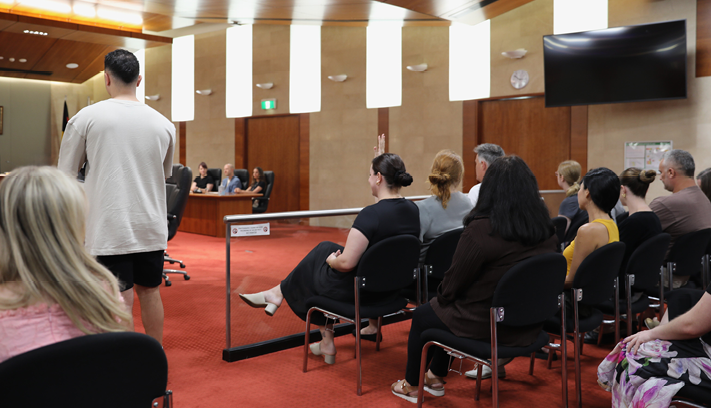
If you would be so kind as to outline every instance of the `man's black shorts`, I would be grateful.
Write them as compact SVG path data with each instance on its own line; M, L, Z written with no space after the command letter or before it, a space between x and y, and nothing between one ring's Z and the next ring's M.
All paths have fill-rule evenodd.
M134 283L146 287L158 287L162 282L162 274L164 262L164 250L157 251L119 255L101 256L97 256L97 261L111 271L119 279L121 290L124 291L133 288Z

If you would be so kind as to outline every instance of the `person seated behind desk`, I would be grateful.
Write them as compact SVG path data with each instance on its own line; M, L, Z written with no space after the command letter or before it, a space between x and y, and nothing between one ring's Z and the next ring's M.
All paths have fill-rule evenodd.
M378 199L377 203L366 207L358 214L348 235L345 248L332 242L322 242L311 251L280 284L267 291L253 294L240 294L241 298L251 307L264 308L268 315L273 315L284 299L298 317L305 321L308 310L305 301L314 296L322 296L346 302L354 300L354 280L356 269L361 257L369 247L387 238L400 235L411 235L417 237L420 231L418 210L416 205L400 195L400 189L412 184L412 177L406 170L404 163L397 154L386 153L375 157L372 161L368 180L372 195ZM333 324L326 325L327 321L321 312L312 315L312 322L318 326L323 340L310 346L313 355L323 355L325 362L332 365L335 361L336 350L334 342ZM384 299L393 296L398 296L396 292L392 294L379 294Z
M0 362L22 353L51 344L87 334L126 331L128 327L121 322L131 322L131 317L125 308L117 279L88 253L84 246L86 198L80 184L58 169L50 167L24 167L14 170L0 185Z
M547 208L540 196L535 176L523 160L516 156L505 156L494 161L486 171L476 206L464 220L465 227L455 252L450 269L445 272L444 279L438 288L436 297L414 311L408 342L405 379L391 385L392 394L412 402L416 402L418 389L420 361L424 343L420 337L422 332L431 328L442 329L460 337L490 342L490 309L496 287L499 281L512 266L532 256L556 252L557 237ZM449 357L443 349L436 348L428 357L432 361L425 377L424 390L433 395L444 396L444 379L449 369ZM516 328L501 325L498 333L499 345L512 347L528 345L535 341L542 328L542 324Z
M422 243L420 257L420 263L424 262L430 245L436 238L449 231L463 227L463 219L471 210L473 206L468 196L456 190L463 177L464 167L461 157L451 150L442 150L435 156L428 179L429 188L434 194L427 199L415 202L419 210L420 222L420 239ZM376 341L377 319L369 319L369 325L361 329L361 338L370 341Z
M242 185L240 179L234 175L234 170L235 170L233 165L228 163L224 166L223 171L224 177L221 184L222 190L222 194L230 194L235 193L239 189L241 189Z
M194 193L205 193L210 192L215 184L215 182L211 175L207 173L208 168L205 162L201 162L199 165L199 174L194 180L191 186L190 191Z
M266 189L266 183L263 171L261 167L255 167L252 174L253 178L253 181L251 186L244 190L239 188L235 189L234 193L241 194L250 193L255 194L259 193L264 194ZM259 203L259 199L253 199L253 207L258 207Z

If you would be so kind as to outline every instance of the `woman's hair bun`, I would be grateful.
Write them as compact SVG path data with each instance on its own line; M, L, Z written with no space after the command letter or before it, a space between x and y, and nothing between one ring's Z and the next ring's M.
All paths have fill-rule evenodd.
M639 177L640 181L646 184L650 184L651 183L655 180L657 173L656 171L652 170L642 170L639 175Z
M398 184L403 187L406 187L412 184L413 180L412 176L408 173L406 172L398 171L396 174L396 184Z

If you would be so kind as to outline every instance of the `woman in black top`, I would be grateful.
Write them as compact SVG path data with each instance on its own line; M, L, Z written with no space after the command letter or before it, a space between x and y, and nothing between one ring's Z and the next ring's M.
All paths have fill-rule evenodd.
M235 193L263 193L266 188L266 183L264 177L264 173L261 167L255 167L252 174L253 176L253 181L251 186L243 190L239 188L235 189Z
M305 321L308 309L305 303L309 298L317 295L345 301L354 300L354 290L353 285L357 265L364 252L372 245L387 238L398 235L412 235L419 238L419 213L416 205L400 196L400 188L412 184L412 176L406 172L405 166L398 154L386 153L373 158L368 179L372 194L379 202L363 209L356 218L348 236L345 248L332 242L322 242L312 250L280 284L267 291L248 295L240 294L241 298L252 307L264 309L269 316L273 315L284 299L295 314ZM313 314L312 321L318 325L322 336L322 342L311 345L311 350L316 355L323 355L326 363L334 364L336 351L333 341L332 325L326 326L326 318L321 314Z
M211 191L215 183L212 177L207 172L208 168L205 162L201 162L199 165L199 174L194 180L191 186L190 191L194 193L202 193Z
M618 224L620 241L625 243L625 253L620 271L620 282L624 282L624 278L628 260L633 252L645 241L661 233L662 229L659 218L646 203L645 197L650 184L655 180L656 172L652 170L642 170L634 167L624 170L619 176L621 187L620 202L629 208L629 215Z

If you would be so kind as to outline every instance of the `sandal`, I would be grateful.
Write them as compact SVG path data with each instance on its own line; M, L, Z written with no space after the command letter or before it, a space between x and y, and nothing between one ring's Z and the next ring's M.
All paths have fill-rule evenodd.
M437 397L445 395L444 385L446 383L442 378L438 377L430 378L426 373L424 383L424 390L432 395Z
M393 394L408 401L413 403L417 403L417 395L418 391L417 387L413 387L408 384L406 380L401 380L391 385L391 390Z

